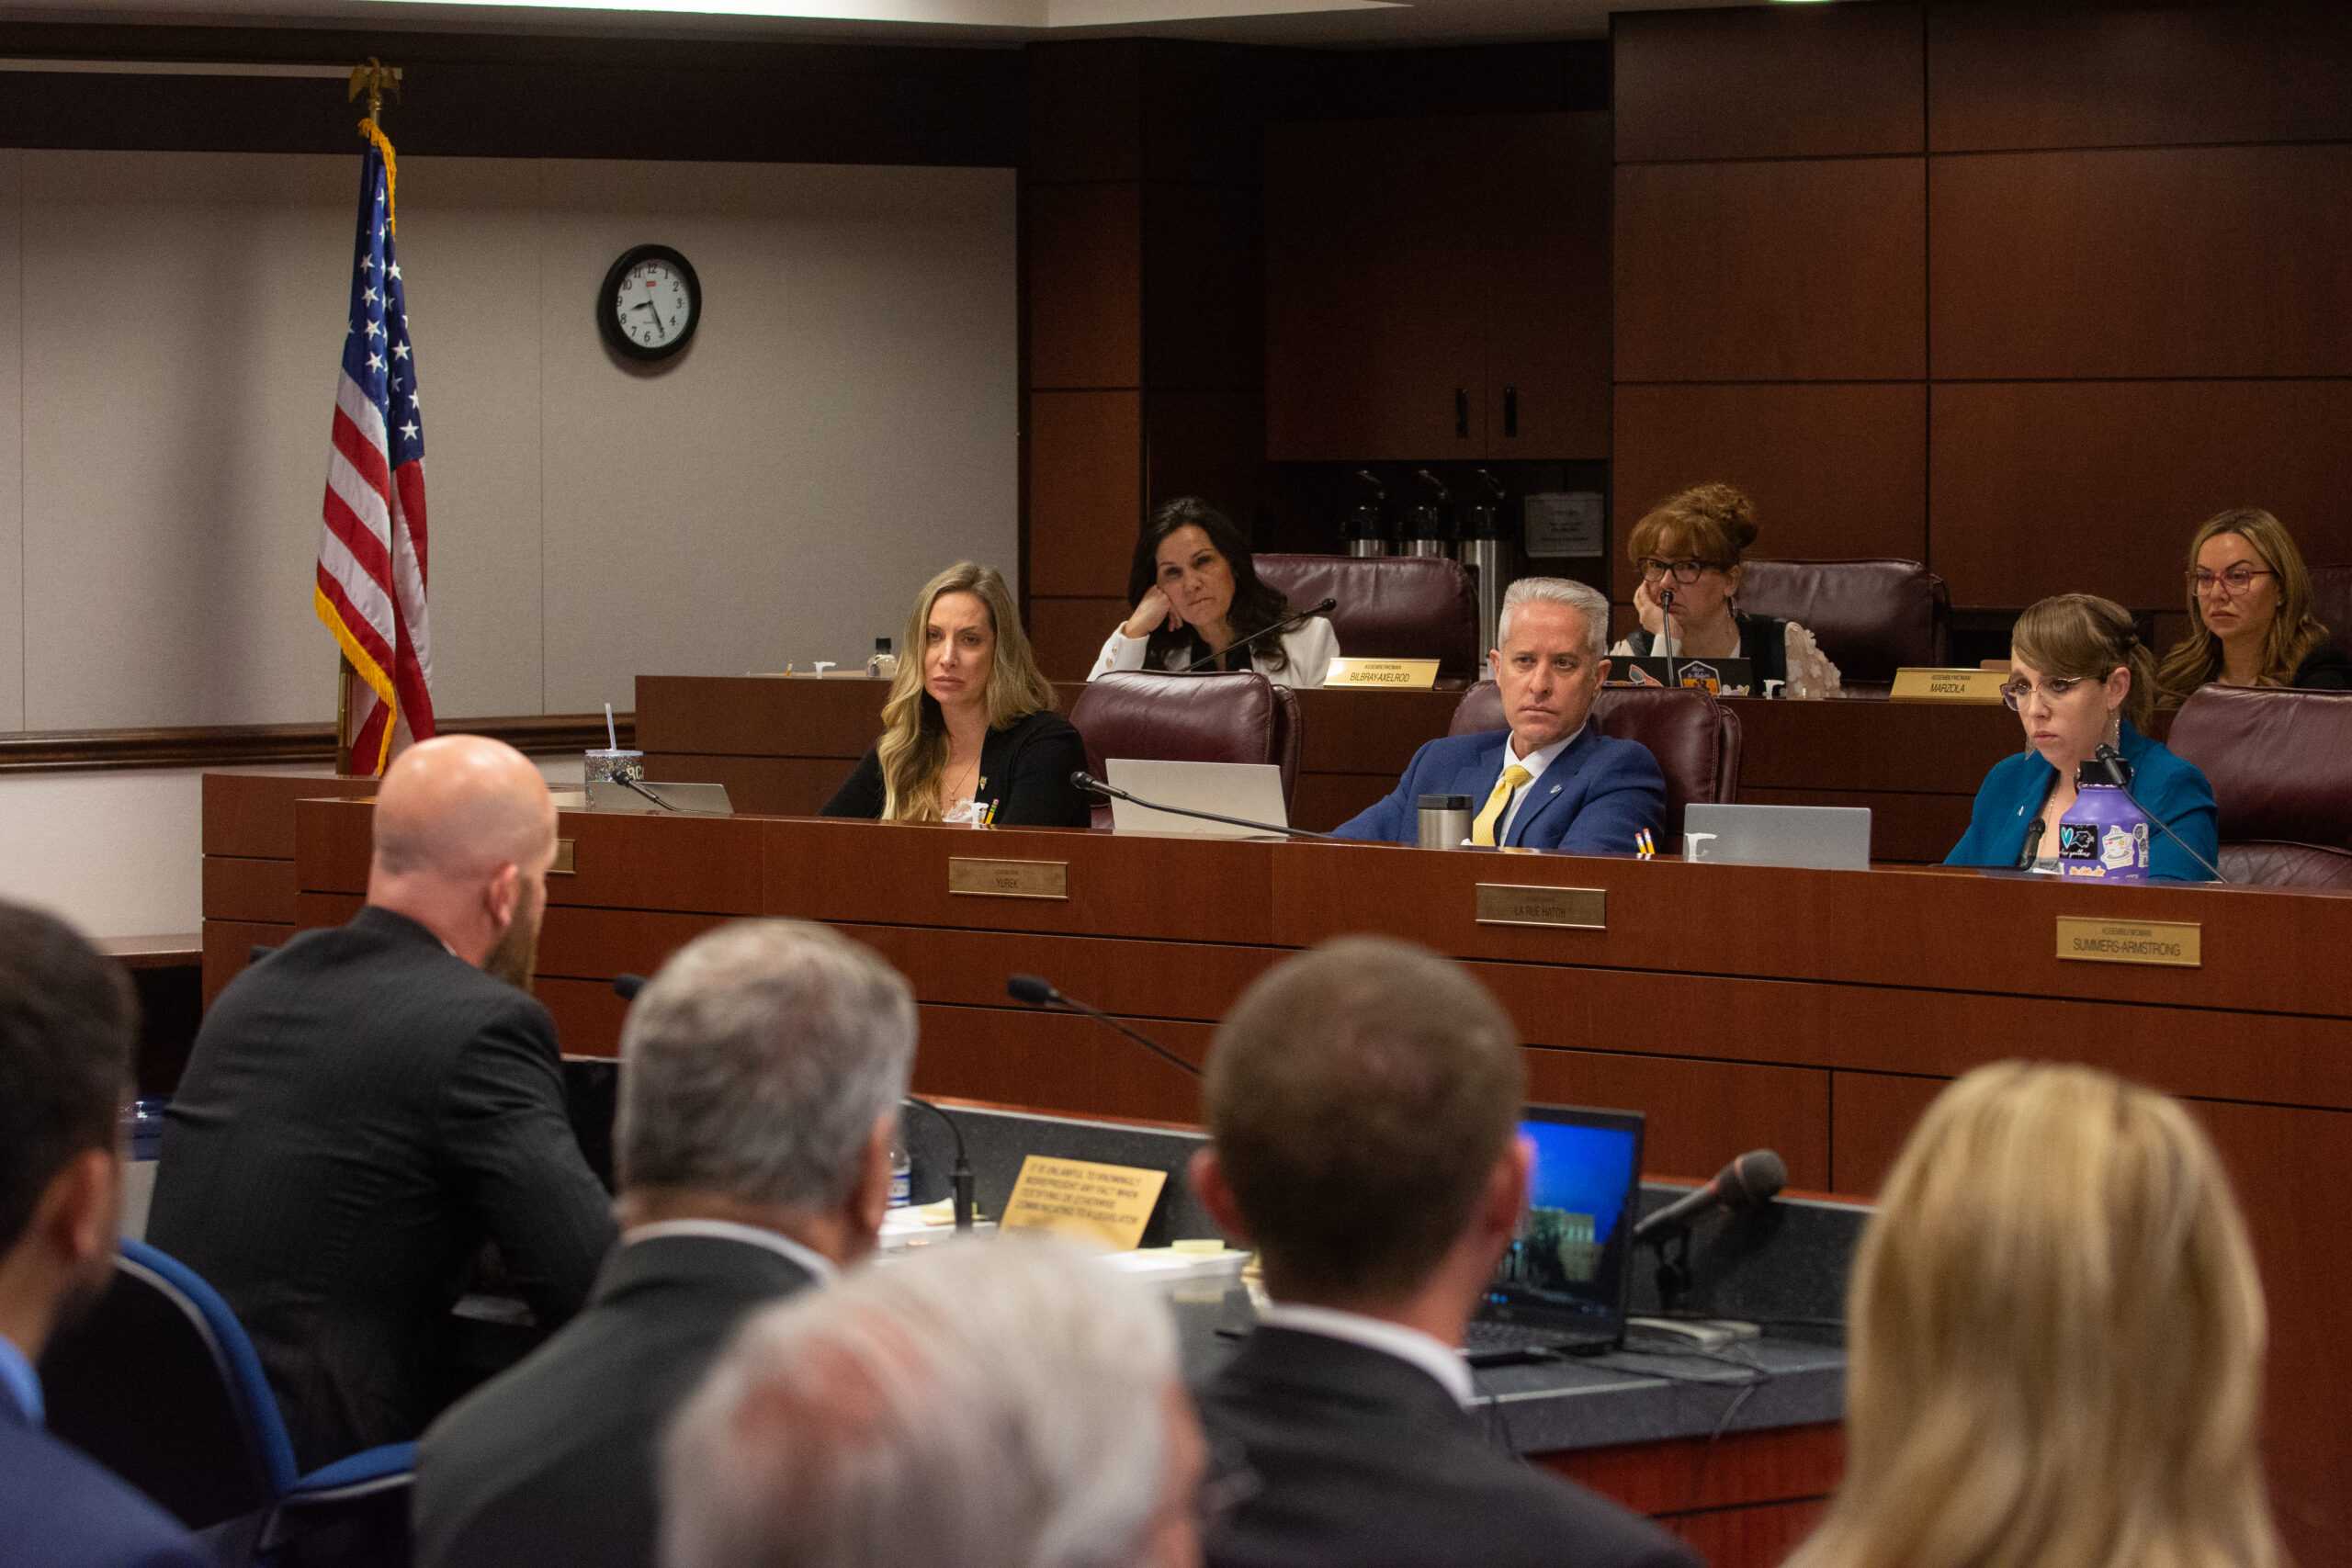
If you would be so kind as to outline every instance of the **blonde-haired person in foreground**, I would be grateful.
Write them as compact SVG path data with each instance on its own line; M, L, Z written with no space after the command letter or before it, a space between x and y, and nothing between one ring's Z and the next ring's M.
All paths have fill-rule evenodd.
M1048 1239L1007 1238L931 1248L905 1261L864 1269L830 1292L810 1293L753 1317L684 1410L669 1436L663 1476L663 1560L673 1568L1198 1568L1194 1506L1204 1473L1204 1442L1178 1377L1173 1327L1158 1301L1092 1258Z
M1846 1473L1827 1518L1786 1568L2275 1568L2283 1562L2265 1495L2256 1440L2267 1319L2256 1267L2229 1182L2210 1143L2177 1101L2086 1067L2007 1063L1982 1066L1946 1089L1916 1128L1884 1188L1850 1277Z

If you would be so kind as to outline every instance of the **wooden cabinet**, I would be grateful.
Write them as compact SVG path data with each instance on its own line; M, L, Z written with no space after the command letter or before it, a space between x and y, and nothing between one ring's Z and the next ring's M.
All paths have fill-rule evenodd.
M1607 115L1581 113L1281 125L1268 128L1265 178L1268 457L1278 460L1577 459L1609 457L1610 159Z

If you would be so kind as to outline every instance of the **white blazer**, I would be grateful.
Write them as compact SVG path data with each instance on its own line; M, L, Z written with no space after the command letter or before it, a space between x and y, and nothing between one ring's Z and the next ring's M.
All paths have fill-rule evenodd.
M1315 615L1279 637L1286 661L1282 669L1268 668L1260 662L1257 644L1250 649L1254 668L1274 683L1296 689L1312 689L1322 685L1333 659L1340 654L1336 636L1328 618ZM1088 679L1120 671L1145 670L1148 637L1126 637L1120 627L1114 627ZM1180 649L1170 649L1162 664L1164 669L1180 671L1188 661Z

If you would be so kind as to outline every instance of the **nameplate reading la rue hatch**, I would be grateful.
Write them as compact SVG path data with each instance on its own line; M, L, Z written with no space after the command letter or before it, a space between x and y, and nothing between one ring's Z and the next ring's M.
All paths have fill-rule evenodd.
M1400 660L1341 657L1333 658L1324 680L1325 686L1381 687L1402 690L1431 690L1439 672L1440 660Z
M1479 924L1552 927L1600 931L1606 931L1606 889L1531 886L1476 884L1475 921Z
M1995 704L2002 702L2001 687L2010 678L2007 671L1959 668L1899 667L1890 695L1892 700Z
M1026 1157L1000 1223L1001 1232L1048 1231L1115 1251L1131 1251L1137 1246L1168 1177L1161 1171L1031 1155Z
M950 895L1055 900L1068 900L1068 863L951 857L948 863L948 888Z
M2059 959L2197 968L2201 968L2201 922L2131 922L2076 917L2058 917L2056 922L2056 955Z
M549 867L548 874L576 875L576 840L558 838L556 843L554 858Z

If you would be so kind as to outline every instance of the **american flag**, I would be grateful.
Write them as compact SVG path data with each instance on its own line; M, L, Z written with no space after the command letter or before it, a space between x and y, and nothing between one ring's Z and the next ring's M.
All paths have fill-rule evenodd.
M353 666L351 770L381 774L396 748L434 735L426 602L427 532L421 419L401 272L395 254L395 162L390 145L371 119L360 122L369 144L363 162L349 321L337 387L314 604Z

